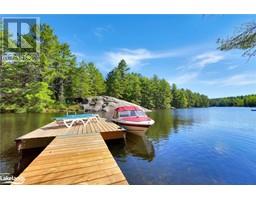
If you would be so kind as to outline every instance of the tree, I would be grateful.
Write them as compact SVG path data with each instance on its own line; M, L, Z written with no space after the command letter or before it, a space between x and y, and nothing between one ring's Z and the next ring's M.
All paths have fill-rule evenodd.
M55 61L51 67L51 72L50 70L51 76L51 86L54 92L55 100L60 102L63 103L65 99L64 94L64 88L65 82L67 79L67 77L75 60L67 44L59 44L57 50L59 53L57 56Z
M93 96L101 95L105 93L106 87L103 76L93 63L90 63L86 65L85 70L87 74L89 81L89 94Z
M240 49L244 51L243 55L251 57L256 55L256 22L252 22L244 24L243 24L237 32L233 36L229 37L226 39L218 39L217 43L219 44L218 50L219 49L223 51L234 49Z
M176 84L174 83L173 82L171 89L172 94L172 98L171 105L176 108L178 107L179 101L179 95Z
M71 86L72 94L72 98L81 98L85 97L90 96L90 88L89 77L86 68L87 66L85 62L81 62L79 67L73 69L72 78L72 88Z
M188 107L194 107L195 105L195 100L194 96L195 96L191 90L187 89L185 91L186 97L188 101Z
M22 97L24 87L23 86L21 78L22 76L23 70L22 66L24 65L20 65L17 63L4 63L1 67L0 71L1 73L1 84L0 91L1 97L0 102L1 106L1 110L10 111L15 111L20 108L19 107L24 105L24 100Z
M107 94L110 96L123 99L123 96L125 86L124 82L127 74L127 72L129 69L125 61L126 60L121 60L117 67L112 70L112 71L108 73L106 81L107 90Z
M209 101L208 97L199 93L192 92L191 90L187 89L177 89L177 87L174 83L171 90L172 96L172 98L171 105L176 108L180 108L195 107L208 107L209 105Z
M177 108L187 108L188 106L188 101L184 90L182 89L180 90L178 90L177 95Z
M26 109L31 107L31 101L39 97L45 98L49 95L58 102L64 102L65 98L65 83L67 76L70 72L71 68L75 65L74 58L67 44L63 44L59 42L57 37L50 26L45 24L41 26L40 40L38 41L40 44L40 55L39 59L25 52L22 52L22 58L19 57L18 54L14 54L12 62L7 62L3 63L3 67L1 69L1 77L5 77L1 83L2 87L0 92L2 97L1 102L1 106L2 110L15 111L20 108ZM25 95L29 91L31 87L36 90L36 94L31 94ZM43 106L47 106L45 103L41 103L39 98L40 109L37 110L43 110ZM26 40L32 40L33 34L31 35L26 35ZM48 94L47 86L53 92ZM33 27L32 31L37 31L37 29ZM33 83L38 83L38 85L33 85ZM45 96L41 95L45 92Z
M159 79L155 74L152 78L148 78L136 73L130 73L129 68L125 60L121 60L118 65L113 70L108 73L106 80L94 64L82 62L77 64L75 58L70 49L68 44L60 42L53 29L48 24L42 24L40 31L40 47L40 57L32 56L26 52L22 52L22 63L18 54L14 54L12 62L4 62L0 69L1 86L0 89L0 112L43 112L49 109L63 109L71 103L76 102L77 98L83 98L88 96L107 95L126 100L151 109L168 109L171 105L179 108L181 107L208 106L208 97L198 93L194 93L190 90L178 89L174 83L171 88L170 85L165 79ZM249 96L231 101L232 105L241 105L243 103L248 106L255 105L255 96ZM27 34L25 39L33 41L33 35ZM32 31L38 31L37 27L33 27ZM0 37L2 37L2 31L0 26ZM229 100L224 99L229 103Z
M4 46L3 41L4 41L3 38L4 33L3 30L3 26L1 22L0 23L0 65L2 65L2 57L3 53L2 50Z
M54 95L54 99L58 102L64 103L65 97L65 81L67 81L70 73L75 64L75 58L72 54L68 44L66 43L60 43L57 36L55 35L53 29L49 25L43 24L40 29L41 30L40 37L40 64L39 68L40 74L40 79L45 82L47 82L52 90Z
M125 86L124 91L123 98L127 100L128 100L133 103L140 104L141 102L141 85L140 78L141 78L139 74L131 73L132 74L127 74L124 81L126 88Z
M152 82L149 78L145 77L141 77L140 79L141 91L141 105L147 108L154 108L154 95L152 93L154 86Z
M44 112L46 108L53 104L55 102L51 99L52 91L48 89L48 84L44 82L33 82L29 84L28 84L25 91L24 90L24 95L23 95L26 102L25 104L26 104L28 111L33 112Z
M172 97L171 90L169 83L165 80L163 79L159 80L155 79L157 80L153 80L157 85L154 96L155 100L155 108L162 109L166 109L170 108L171 104Z
M121 78L124 79L126 76L129 70L129 68L125 60L123 58L118 65L117 70L120 71Z
M250 95L240 96L232 97L228 97L220 98L210 99L210 106L243 106L252 107L256 106L256 94L252 94Z

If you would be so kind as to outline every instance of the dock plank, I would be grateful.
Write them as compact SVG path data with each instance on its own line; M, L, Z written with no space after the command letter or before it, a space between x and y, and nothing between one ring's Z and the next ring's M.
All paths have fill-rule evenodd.
M74 125L70 128L66 128L65 126L59 125L55 122L50 123L29 133L22 136L16 139L18 150L20 150L32 148L44 147L48 145L54 138L58 136L69 135L75 135L94 134L98 133L102 134L103 138L106 139L110 138L115 139L122 138L125 131L126 130L122 128L116 124L103 118L98 118L98 120L95 120L89 121L84 127L83 124L76 124ZM110 136L108 137L107 135L109 132ZM115 134L113 138L113 133Z
M73 126L70 128L66 128L65 126L61 126L56 123L57 122L52 122L44 126L22 136L17 138L16 140L28 139L37 138L50 137L54 137L62 135L77 134L98 133L105 132L109 132L124 131L126 130L122 128L116 124L103 118L99 118L99 120L90 122L84 127L82 127L82 124L78 124Z
M102 137L99 133L95 134L80 134L80 129L79 125L76 130L79 131L79 135L71 134L57 136L20 175L17 180L23 177L25 181L21 184L120 184L128 184L125 178L110 152ZM14 181L13 184L20 184L19 182ZM90 131L95 131L92 127ZM84 131L85 126L82 130Z

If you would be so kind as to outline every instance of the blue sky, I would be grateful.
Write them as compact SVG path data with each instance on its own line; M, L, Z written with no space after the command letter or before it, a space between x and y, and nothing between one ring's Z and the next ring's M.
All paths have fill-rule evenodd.
M149 77L155 74L167 80L171 83L175 82L179 87L188 88L194 91L206 94L210 97L236 96L245 94L256 93L256 58L249 59L241 56L242 52L237 50L225 52L217 51L217 39L232 35L241 24L252 21L256 21L256 15L39 15L41 23L46 23L51 25L62 42L67 42L70 46L73 53L77 56L79 61L94 62L104 75L117 65L121 58L126 60L131 70L142 74Z

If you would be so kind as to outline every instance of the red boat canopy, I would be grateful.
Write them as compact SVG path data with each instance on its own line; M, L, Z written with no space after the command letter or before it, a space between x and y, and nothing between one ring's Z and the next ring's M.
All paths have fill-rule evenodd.
M125 111L130 111L134 110L138 111L142 111L143 110L136 106L121 106L123 107L118 107L114 110L118 112Z

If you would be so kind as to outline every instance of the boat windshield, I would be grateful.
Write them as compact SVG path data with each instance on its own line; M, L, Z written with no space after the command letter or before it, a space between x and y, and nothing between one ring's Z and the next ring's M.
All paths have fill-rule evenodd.
M142 111L137 110L134 110L130 111L123 111L119 112L119 117L126 117L141 116L145 116L146 114Z

